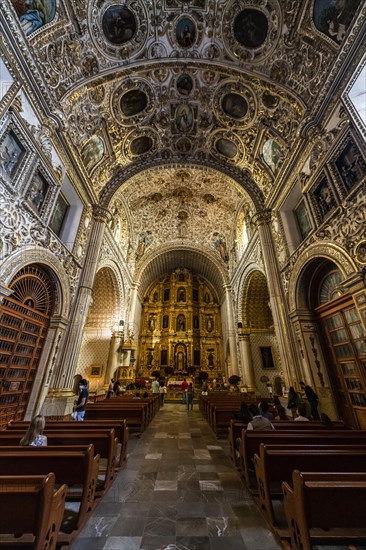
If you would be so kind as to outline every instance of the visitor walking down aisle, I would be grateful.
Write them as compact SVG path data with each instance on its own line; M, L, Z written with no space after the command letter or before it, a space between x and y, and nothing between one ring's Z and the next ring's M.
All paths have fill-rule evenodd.
M256 505L242 483L229 458L229 446L226 438L218 440L198 410L187 413L187 405L167 402L157 414L140 438L130 434L127 463L119 473L110 489L97 507L85 528L71 546L71 550L275 550L280 548L262 517Z

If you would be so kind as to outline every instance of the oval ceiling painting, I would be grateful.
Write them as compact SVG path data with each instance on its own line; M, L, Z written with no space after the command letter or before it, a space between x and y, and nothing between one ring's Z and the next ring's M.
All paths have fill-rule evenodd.
M196 28L194 22L190 18L184 17L179 20L176 27L176 39L179 45L183 48L187 48L192 47L195 41L196 37Z
M122 95L120 102L121 110L125 116L132 116L137 114L145 110L148 103L148 99L146 95L143 91L136 89L127 92Z
M248 48L257 48L263 45L267 37L268 31L268 20L264 13L256 9L244 9L235 17L233 30L236 40L241 44Z
M192 77L187 74L182 74L177 80L176 86L178 91L181 95L188 96L191 92L193 88L193 82Z
M137 26L135 17L132 11L122 6L116 5L112 5L104 12L102 20L102 29L107 40L113 44L121 45L132 39L136 32Z
M133 155L141 155L148 152L152 147L153 143L153 141L151 137L147 136L140 136L140 137L133 139L130 145L130 150Z
M235 143L224 138L221 138L216 141L215 145L216 149L219 153L227 158L231 159L235 157L237 153L237 146Z
M224 95L222 99L221 104L223 111L228 115L236 119L243 118L246 114L248 109L248 105L246 100L240 95L236 93L229 93Z

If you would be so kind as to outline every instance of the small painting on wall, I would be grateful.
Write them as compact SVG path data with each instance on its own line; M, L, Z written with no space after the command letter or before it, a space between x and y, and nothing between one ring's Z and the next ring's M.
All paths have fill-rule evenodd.
M274 361L273 358L272 351L271 347L260 347L262 361L262 365L264 369L274 369L275 367Z
M99 378L102 376L103 366L102 364L94 364L90 366L90 378Z
M65 220L66 222L67 213L69 209L69 204L62 194L60 193L57 199L51 219L49 226L56 235L60 236Z
M336 166L343 183L348 191L363 179L366 174L366 164L359 149L356 144L350 141L335 161Z
M301 235L302 239L305 239L307 235L311 232L312 226L307 208L304 200L302 200L297 206L294 211L296 219Z
M25 150L17 137L13 131L10 131L6 136L3 142L0 147L0 158L1 166L5 173L8 177L13 178L25 155Z
M326 177L323 177L319 184L315 189L313 194L316 202L321 219L322 219L330 212L336 207L336 202L334 194Z
M49 185L47 181L39 171L35 173L28 191L27 196L28 201L34 210L39 214L41 214L46 201L49 189Z

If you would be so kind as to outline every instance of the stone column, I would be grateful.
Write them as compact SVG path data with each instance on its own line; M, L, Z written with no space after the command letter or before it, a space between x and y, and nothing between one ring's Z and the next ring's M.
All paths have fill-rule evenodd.
M92 225L88 245L76 295L65 340L65 346L62 352L62 359L56 370L52 383L53 388L63 389L72 388L74 375L81 346L84 328L90 304L91 296L102 242L106 225L110 220L110 213L105 209L97 205L93 205L93 210Z
M108 358L106 371L105 382L105 386L108 387L109 383L115 372L119 366L118 360L119 350L123 342L123 331L114 331L111 338Z
M295 345L293 332L287 308L285 295L282 283L277 257L271 229L271 210L265 210L254 215L252 219L258 230L269 292L272 315L274 324L274 328L278 343L282 366L287 385L292 385L292 379L297 379L300 375L300 370L298 364L297 350Z
M243 329L239 329L239 347L241 358L241 363L243 366L243 378L242 382L247 386L249 392L254 392L256 388L255 383L255 378L252 358L251 349L250 338L250 334Z
M237 352L236 341L236 332L235 327L231 285L225 284L223 287L225 291L225 297L226 313L228 333L228 338L230 353L230 364L231 368L229 373L227 373L229 376L233 374L241 376L238 370Z

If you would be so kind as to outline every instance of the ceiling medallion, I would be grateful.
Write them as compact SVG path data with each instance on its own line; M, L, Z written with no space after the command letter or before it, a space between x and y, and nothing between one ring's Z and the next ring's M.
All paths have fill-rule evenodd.
M193 48L198 46L202 38L203 30L203 19L196 12L193 17L192 10L190 10L189 15L179 15L169 24L170 30L169 34L173 47L177 48L183 52L187 52Z
M278 0L269 0L266 2L256 3L250 0L232 0L226 7L223 15L222 32L227 48L235 58L239 58L248 62L261 62L273 52L280 36L281 22L281 10Z
M112 96L112 110L114 117L118 123L124 126L131 126L142 121L147 117L154 112L155 102L154 92L144 79L133 79L127 78L117 87Z
M145 3L141 0L94 0L90 5L88 17L92 37L97 47L105 56L119 59L124 58L130 58L135 56L142 50L145 45L147 37L148 27L147 23L148 19Z
M243 128L252 125L256 117L257 105L255 96L249 88L236 81L225 81L217 90L214 97L214 111L217 118L225 125L230 124L231 126Z
M156 153L158 149L159 141L157 133L149 127L142 127L129 133L124 141L122 148L122 154L132 160L148 157Z
M243 147L240 139L237 135L230 131L218 130L211 138L210 143L211 153L217 158L226 160L236 164L240 163L243 157Z

